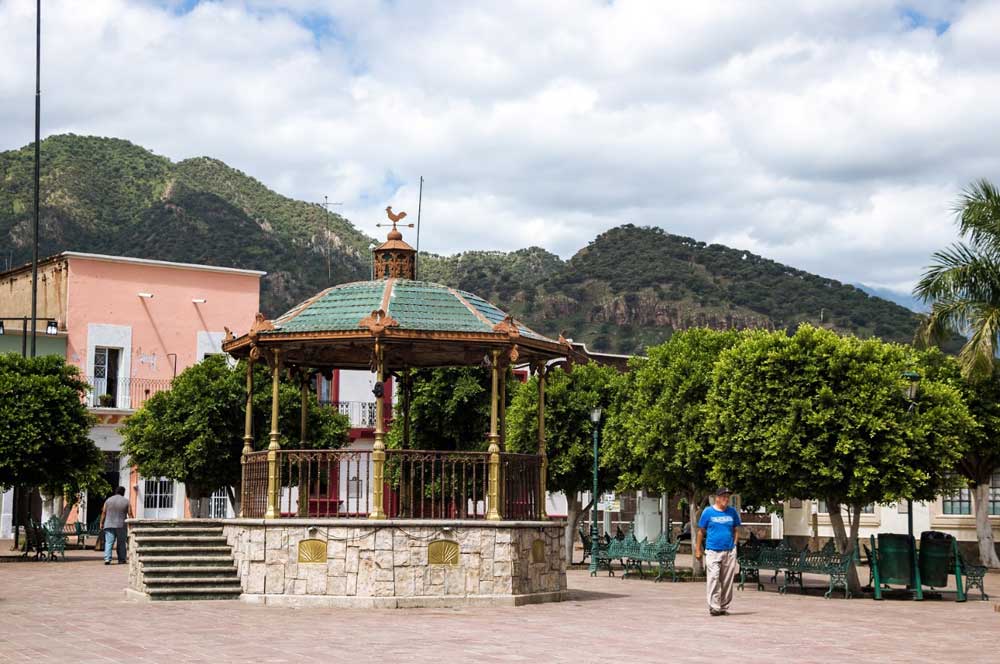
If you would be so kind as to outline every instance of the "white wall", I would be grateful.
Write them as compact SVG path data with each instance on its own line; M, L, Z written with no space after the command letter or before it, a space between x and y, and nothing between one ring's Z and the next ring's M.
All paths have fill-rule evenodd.
M340 370L339 375L339 391L338 400L344 402L349 401L374 402L375 398L372 392L376 381L374 373L356 370Z
M0 495L0 539L13 538L12 524L13 496L13 488Z

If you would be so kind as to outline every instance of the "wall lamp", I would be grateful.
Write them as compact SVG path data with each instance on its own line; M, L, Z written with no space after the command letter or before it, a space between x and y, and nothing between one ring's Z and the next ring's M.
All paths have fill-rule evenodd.
M140 292L136 295L141 298L147 299L151 299L155 296L151 293L145 292Z

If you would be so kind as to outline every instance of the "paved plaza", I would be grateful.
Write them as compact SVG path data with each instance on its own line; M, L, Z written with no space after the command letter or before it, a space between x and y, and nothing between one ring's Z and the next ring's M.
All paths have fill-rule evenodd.
M295 662L572 662L770 662L899 661L996 662L1000 617L992 602L911 601L825 600L818 595L820 579L814 579L812 596L780 595L773 590L737 592L733 615L713 619L706 612L702 583L668 583L601 577L593 579L580 569L568 572L573 599L564 603L497 609L361 611L357 610L268 608L235 602L186 602L130 603L123 598L127 569L124 565L103 566L98 553L72 551L65 562L0 562L0 663L15 662ZM1000 596L999 576L991 574L986 587Z

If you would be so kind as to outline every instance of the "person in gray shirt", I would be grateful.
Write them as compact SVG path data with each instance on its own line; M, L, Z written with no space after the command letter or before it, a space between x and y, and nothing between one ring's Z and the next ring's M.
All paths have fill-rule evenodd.
M114 495L105 501L100 518L100 526L104 532L105 540L104 557L105 565L111 565L113 543L117 542L117 557L119 565L125 563L127 554L127 534L125 520L132 517L131 507L128 499L125 495L126 491L124 487L119 486Z

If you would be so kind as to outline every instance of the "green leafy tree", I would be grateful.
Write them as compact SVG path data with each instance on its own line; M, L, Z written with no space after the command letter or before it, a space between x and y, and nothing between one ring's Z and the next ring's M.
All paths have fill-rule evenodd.
M568 561L572 559L574 538L581 514L593 506L593 495L589 504L582 507L579 494L592 488L593 447L592 443L593 425L590 419L590 411L597 406L608 407L618 374L613 368L592 362L574 367L570 373L560 370L550 371L546 377L545 408L546 419L547 491L564 493L567 502L566 548ZM517 389L507 414L507 449L512 452L536 453L538 437L538 380L536 375ZM603 472L599 473L599 489L603 490L614 486L618 475L606 459Z
M237 493L232 489L240 483L246 396L246 365L242 362L230 369L224 356L210 356L203 361L186 369L173 380L171 389L155 395L122 426L123 450L143 475L167 477L185 483L189 496L195 499L206 498L222 486L226 488L235 512L239 511ZM309 395L306 446L310 448L336 448L346 443L349 420L334 410L320 405L314 395ZM254 369L253 425L255 450L267 449L269 441L271 402L271 375L266 366L259 362ZM281 383L279 394L281 447L301 449L300 432L301 394L299 385L290 379Z
M975 423L969 432L967 449L956 469L968 483L973 503L981 564L996 568L1000 566L989 512L990 504L990 484L992 475L1000 469L1000 383L1000 371L994 370L990 378L973 382L966 381L961 377L959 364L952 358L934 348L924 353L922 360L925 377L949 383L961 391Z
M105 494L109 489L101 475L104 468L103 455L88 435L93 421L82 401L89 389L76 366L66 364L62 357L46 356L26 359L14 354L0 354L0 442L0 490L15 487L36 487L49 495L75 496L84 490Z
M675 334L666 343L649 348L648 359L634 358L630 363L631 371L623 377L614 399L606 428L607 460L621 469L619 485L624 488L645 488L681 494L686 500L692 525L697 523L700 510L713 487L709 457L713 446L706 401L711 384L712 370L721 353L737 342L740 333L697 328ZM695 573L701 573L701 562L695 558Z
M972 382L992 376L1000 332L1000 190L987 180L979 180L965 190L956 209L959 231L965 240L935 253L932 265L928 267L913 293L933 307L919 329L917 337L921 343L941 343L950 333L971 334L958 355L963 375Z
M413 371L411 375L412 384L410 402L410 449L469 451L485 451L489 445L487 439L490 423L491 370L483 367L449 367ZM387 436L389 448L403 448L403 398L401 389L396 392L394 422ZM516 381L507 376L507 398L509 403Z
M931 500L952 483L951 474L964 453L969 430L974 424L958 390L946 383L928 379L921 382L919 408L911 410L902 393L902 372L919 367L920 355L910 347L873 340L862 340L803 325L790 337L783 333L753 332L721 355L713 373L713 385L708 399L716 443L711 454L716 479L755 496L767 496L774 500L822 498L826 501L839 550L844 553L857 541L861 512L865 505L908 499ZM841 506L848 506L850 532L845 528ZM858 588L857 573L852 569L850 584Z

